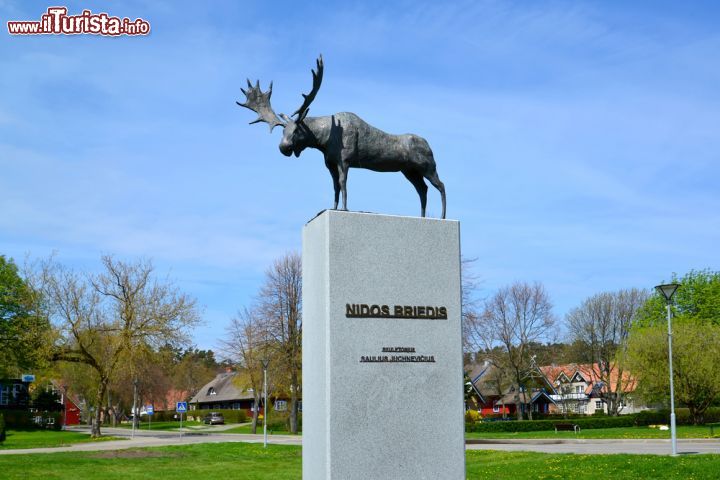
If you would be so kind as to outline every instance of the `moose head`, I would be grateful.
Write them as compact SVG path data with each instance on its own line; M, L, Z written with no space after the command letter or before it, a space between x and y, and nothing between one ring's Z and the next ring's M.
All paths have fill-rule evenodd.
M278 116L272 108L270 101L273 85L272 81L267 92L261 92L259 79L254 87L248 78L247 80L248 90L240 89L246 97L246 103L235 102L240 106L250 109L258 114L258 118L249 124L264 122L268 124L271 132L277 126L283 126L283 136L279 148L283 155L290 156L294 153L297 158L306 147L313 146L314 135L304 123L310 105L319 91L322 82L324 66L321 55L316 62L318 71L312 70L313 84L311 92L307 94L302 94L304 100L302 104L290 117L282 113ZM295 120L291 116L296 116Z

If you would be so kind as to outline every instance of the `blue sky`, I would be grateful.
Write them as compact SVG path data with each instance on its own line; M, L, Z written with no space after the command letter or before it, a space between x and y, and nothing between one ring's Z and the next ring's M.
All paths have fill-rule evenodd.
M205 324L194 332L199 347L215 348L229 318L252 299L271 260L300 246L301 227L319 211L332 205L332 183L318 151L287 159L278 152L279 128L271 136L264 125L248 125L255 115L235 105L246 77L274 82L273 105L278 112L294 112L311 83L310 70L319 52L325 57L325 79L309 115L351 111L390 133L416 133L428 139L448 193L448 217L461 220L463 255L476 258L475 273L481 278L481 297L515 280L543 281L560 317L593 293L629 287L651 287L675 273L702 268L720 269L720 37L718 9L713 2L525 2L494 1L442 2L220 2L68 2L71 15L85 9L149 21L153 32L148 37L24 36L0 36L0 252L18 259L44 257L56 250L58 260L81 269L97 269L103 252L123 258L148 257L204 306ZM404 215L419 214L418 195L402 175L352 170L348 179L349 209ZM51 3L0 0L1 21L37 20ZM432 217L440 214L439 194L431 188L427 210Z

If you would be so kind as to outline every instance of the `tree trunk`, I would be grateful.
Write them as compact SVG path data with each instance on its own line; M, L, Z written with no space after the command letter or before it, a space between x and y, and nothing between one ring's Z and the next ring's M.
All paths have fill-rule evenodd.
M107 390L108 380L107 378L101 377L97 392L96 399L96 408L94 420L91 430L91 438L97 438L101 436L101 432L100 428L102 417L102 406L106 391Z
M296 371L293 371L291 378L291 384L290 413L289 417L290 427L290 432L294 434L298 433L298 420L297 415L298 393L298 380Z
M620 394L617 392L610 394L610 401L607 406L608 410L608 415L613 416L619 416L620 409L619 404L620 406Z
M694 425L700 425L704 423L704 415L705 409L701 409L696 405L692 404L688 404L688 408Z
M253 434L257 434L257 429L259 409L259 395L255 394L256 390L254 390L253 408L252 423L251 429Z

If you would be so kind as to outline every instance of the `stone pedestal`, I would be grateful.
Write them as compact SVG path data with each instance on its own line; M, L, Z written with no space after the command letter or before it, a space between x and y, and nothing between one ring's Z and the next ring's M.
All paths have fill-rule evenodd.
M463 400L463 370L461 344L461 297L459 223L454 221L327 210L308 223L303 230L303 479L308 480L400 480L405 479L452 480L465 478Z

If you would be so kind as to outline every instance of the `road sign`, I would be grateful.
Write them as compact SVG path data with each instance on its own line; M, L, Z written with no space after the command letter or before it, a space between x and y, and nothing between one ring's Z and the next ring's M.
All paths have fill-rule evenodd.
M146 408L146 413L149 415L153 415L154 413L154 409L153 405L147 405Z
M187 412L187 402L177 402L176 405L176 412L181 413Z

